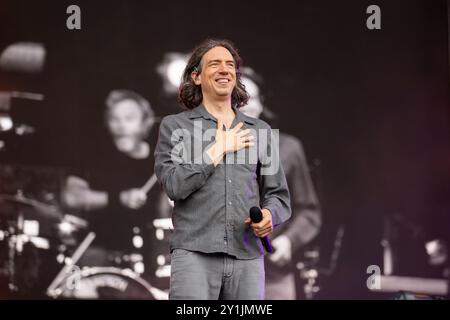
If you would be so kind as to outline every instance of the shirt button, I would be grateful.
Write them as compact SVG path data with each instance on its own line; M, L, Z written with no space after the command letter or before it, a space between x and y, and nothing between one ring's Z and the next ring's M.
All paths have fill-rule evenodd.
M230 184L232 182L230 178L228 181Z
M232 204L231 200L230 202L228 202L229 205L233 205Z

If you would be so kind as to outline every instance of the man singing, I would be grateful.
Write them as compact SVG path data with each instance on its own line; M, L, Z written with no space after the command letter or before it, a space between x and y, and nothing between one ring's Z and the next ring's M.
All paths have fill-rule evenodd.
M184 72L179 94L180 101L188 110L178 114L166 116L161 122L158 141L155 151L155 171L159 181L169 197L174 201L173 216L174 232L171 243L171 266L170 299L264 299L265 286L264 251L260 238L269 236L275 227L288 219L291 214L289 193L283 170L280 163L276 135L264 121L244 115L239 108L247 103L249 97L240 79L240 57L231 43L225 40L206 40L194 49ZM261 208L263 219L258 223L252 222L249 216L249 209L256 206Z

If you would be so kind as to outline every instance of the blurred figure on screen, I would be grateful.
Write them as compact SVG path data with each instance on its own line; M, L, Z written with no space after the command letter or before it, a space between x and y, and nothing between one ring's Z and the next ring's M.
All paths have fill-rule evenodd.
M92 151L87 153L87 158L84 163L81 175L71 175L67 178L64 195L65 204L70 208L82 210L90 224L90 228L97 234L92 246L83 256L80 265L98 266L115 265L127 254L132 261L143 262L139 255L151 254L153 247L148 238L147 227L152 219L159 218L161 201L167 201L158 184L154 184L148 192L141 189L153 174L153 157L152 152L153 136L149 136L155 122L155 115L148 101L140 95L130 90L112 90L106 99L105 122L109 138L105 137L103 142L94 144ZM142 264L139 265L137 272L142 273Z
M295 270L294 259L298 251L316 237L320 230L321 224L321 213L319 204L310 175L305 154L300 140L290 135L280 132L279 138L280 148L280 158L285 174L291 198L292 218L276 229L271 237L275 252L268 256L266 268L266 299L271 300L277 299L290 300L296 299ZM249 68L244 68L242 79L246 89L250 96L248 103L240 109L243 113L256 118L264 116L264 120L269 121L275 117L269 109L264 107L260 88L262 81L262 77Z

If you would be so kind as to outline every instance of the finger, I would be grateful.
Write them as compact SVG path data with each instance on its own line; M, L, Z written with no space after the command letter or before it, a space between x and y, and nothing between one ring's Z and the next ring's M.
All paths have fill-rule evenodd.
M257 230L255 230L255 233L258 234L256 235L260 237L267 233L271 233L272 231L270 227L268 228Z
M261 229L261 225L260 227L259 223L252 223L251 226L254 231L257 231Z
M147 196L144 192L140 192L139 197L139 199L143 202L145 202L147 200Z
M254 223L250 226L256 231L258 231L263 229L263 224L262 226L261 222L259 223Z
M132 209L135 209L135 204L131 202L129 202L127 206Z
M137 209L141 208L144 204L143 202L138 202L136 203L135 204L135 209Z
M246 224L251 224L251 219L250 218L246 218L244 222Z
M272 232L266 232L262 233L259 237L261 237L261 238L269 236Z
M131 201L134 206L138 206L139 205L143 202L142 198L140 194L136 194L131 200Z
M272 227L272 223L271 220L267 219L265 222L263 219L262 223L263 221L263 229L268 227Z
M236 133L236 134L238 137L242 137L247 135L251 133L251 130L249 129L244 129L246 130L242 130Z
M267 216L265 216L260 223L260 225L261 223L263 227L267 227L266 226L271 224L271 219Z
M244 136L245 141L253 141L254 140L254 136L252 135L248 135L250 136Z
M242 142L252 142L254 139L254 137L250 135L249 136L237 137L237 139L238 139Z
M270 223L270 222L264 219L261 221L262 222L256 223L253 225L255 229L260 230L261 230L267 227Z
M273 232L269 230L265 230L267 231L254 231L254 234L258 237L260 238L268 236Z
M255 145L254 142L244 142L243 145L245 147L251 147Z
M273 229L271 224L268 224L264 226L258 230L258 231L262 232L268 230Z
M269 228L270 229L265 229L259 232L258 233L260 237L264 237L269 235L272 234L273 230Z
M135 209L137 210L138 209L142 208L144 205L142 202L141 204L137 205Z
M235 132L237 132L243 125L242 121L241 123L240 121L232 130Z
M265 224L256 228L253 229L256 231L261 232L265 230L271 229L272 227L273 226L269 223L267 224Z

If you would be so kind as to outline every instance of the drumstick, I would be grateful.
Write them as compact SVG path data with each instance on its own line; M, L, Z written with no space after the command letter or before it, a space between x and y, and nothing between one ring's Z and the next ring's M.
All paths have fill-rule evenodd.
M144 193L148 193L157 181L157 178L155 174L153 174L145 184L144 186L139 189Z
M77 249L76 249L71 258L65 261L65 264L58 274L52 282L47 289L47 295L55 298L58 296L57 287L61 284L63 280L67 278L73 266L76 266L76 264L95 238L96 236L95 232L90 232L85 238Z

